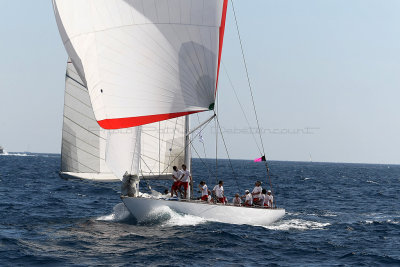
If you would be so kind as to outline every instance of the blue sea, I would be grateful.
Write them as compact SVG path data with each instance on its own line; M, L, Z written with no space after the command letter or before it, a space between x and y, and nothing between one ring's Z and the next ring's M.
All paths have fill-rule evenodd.
M119 199L119 183L97 183L59 179L60 154L15 154L0 157L0 266L209 266L387 266L400 266L400 165L379 165L270 161L272 184L278 206L286 209L287 214L283 219L270 226L233 225L207 221L199 217L180 214L170 211L154 221L140 223L133 219ZM232 173L228 160L219 160L217 178L223 180L226 193L231 196L246 189L252 189L255 180L262 180L269 189L263 164L240 160L231 161L238 177ZM192 168L194 181L204 180L212 187L215 182L213 160L193 160ZM152 188L161 191L170 186L164 182L150 182ZM145 193L148 186L144 183L141 187Z

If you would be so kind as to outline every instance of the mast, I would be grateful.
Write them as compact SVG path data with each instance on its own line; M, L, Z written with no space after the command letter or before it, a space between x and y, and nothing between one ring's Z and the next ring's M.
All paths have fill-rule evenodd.
M190 129L190 119L188 114L186 117L185 115L185 157L184 161L187 168L187 171L188 169L191 173L191 154L190 133L189 135ZM187 194L187 198L190 199L193 189L193 180L190 184L190 190L188 190Z

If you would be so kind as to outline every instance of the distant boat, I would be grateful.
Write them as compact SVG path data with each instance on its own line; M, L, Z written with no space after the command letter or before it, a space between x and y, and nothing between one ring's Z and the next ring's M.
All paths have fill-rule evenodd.
M159 208L168 207L175 211L227 223L264 225L271 224L285 215L285 209L269 209L216 204L191 199L188 192L187 199L178 200L144 197L139 191L139 181L149 177L171 179L173 165L180 166L183 162L191 171L191 135L214 119L217 125L217 116L214 112L228 0L164 1L125 1L53 0L55 16L62 39L75 71L73 81L78 83L73 86L78 95L73 95L66 90L64 117L62 159L62 175L73 173L76 177L83 172L97 175L107 173L129 184L133 193L129 196L121 196L122 200L131 213L140 221L146 218ZM189 130L189 115L210 110L213 115L206 121Z

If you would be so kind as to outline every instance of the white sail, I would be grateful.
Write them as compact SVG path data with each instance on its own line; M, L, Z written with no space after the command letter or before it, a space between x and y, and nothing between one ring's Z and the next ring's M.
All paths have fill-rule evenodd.
M176 166L181 169L181 165L185 163L185 154L186 119L184 116L172 119L149 124L142 126L141 161L141 175L145 178L149 179L160 178L172 178L172 167Z
M67 63L63 121L61 160L61 172L62 176L101 181L113 181L118 180L105 164L106 133L98 124L95 119L87 90L71 62Z
M132 127L134 128L123 129L108 131L106 154L106 161L107 165L117 177L121 180L124 176L126 174L139 176L140 162L141 140L141 127Z
M100 126L106 129L126 128L155 122L206 110L213 109L224 33L227 0L129 0L52 0L57 22L63 42L71 59L88 88L95 116Z

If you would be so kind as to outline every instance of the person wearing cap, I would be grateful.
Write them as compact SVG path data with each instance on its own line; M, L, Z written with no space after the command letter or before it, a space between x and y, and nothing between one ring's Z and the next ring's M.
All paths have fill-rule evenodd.
M245 190L245 195L241 197L244 198L245 198L245 200L244 205L247 206L252 206L252 195L251 195L249 190Z
M260 181L256 181L255 186L251 194L253 199L253 204L258 205L262 204L260 203L262 191L261 183Z
M242 202L242 201L239 194L237 193L236 193L234 198L233 199L233 205L236 206L241 206Z
M213 192L217 198L219 204L220 203L225 204L225 198L224 194L223 181L219 181L218 185L217 185L213 188Z
M271 190L269 190L268 189L267 194L265 197L264 203L264 207L268 208L272 208L273 206L273 198Z

